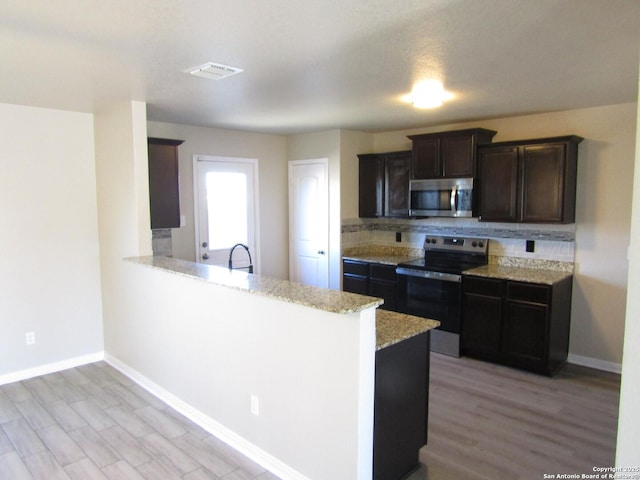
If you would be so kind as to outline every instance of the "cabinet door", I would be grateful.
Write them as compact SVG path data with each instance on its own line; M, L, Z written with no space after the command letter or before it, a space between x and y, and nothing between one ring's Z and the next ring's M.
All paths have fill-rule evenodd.
M462 353L489 359L495 359L499 356L501 329L502 307L502 298L480 294L463 292L461 339L461 347Z
M148 147L149 189L151 229L176 228L180 227L179 182L178 169L178 156L177 147L184 141L164 139L148 138Z
M461 135L459 136L442 137L440 145L442 164L442 176L451 178L464 177L473 177L475 172L474 166L475 156L475 143L472 135Z
M343 274L343 291L347 292L360 294L365 295L369 295L369 281L368 277L361 276L349 274Z
M359 216L364 218L379 217L384 216L384 182L385 178L384 157L372 154L359 155Z
M479 201L479 220L486 221L495 221L514 222L518 220L517 201L518 177L518 147L501 147L497 148L487 147L480 150L478 179Z
M551 145L539 145L523 146L521 153L522 170L520 192L521 190L521 218L523 222L546 223L563 222L565 165L566 161L566 146L562 144L553 144Z
M438 137L431 138L413 139L413 177L419 179L440 178L442 170L440 160L440 141Z
M369 278L369 295L375 297L384 299L384 303L379 308L387 310L396 311L397 307L397 283L386 281Z
M401 154L393 154L385 156L385 207L384 215L391 217L408 217L409 205L409 183L411 171L411 151Z
M397 281L396 266L377 264L372 263L370 266L369 291L369 295L384 299L384 304L379 307L383 309L397 311Z
M506 309L502 332L501 349L505 362L511 365L537 371L544 371L547 357L547 325L548 309L547 305L511 300L506 300Z

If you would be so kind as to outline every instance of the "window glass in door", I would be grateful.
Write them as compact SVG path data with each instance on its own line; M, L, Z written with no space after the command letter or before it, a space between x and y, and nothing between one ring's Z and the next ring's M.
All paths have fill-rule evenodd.
M206 202L209 244L211 249L219 249L230 248L237 243L248 243L247 174L242 172L208 171L205 179L207 201Z
M257 271L258 247L256 239L257 223L257 160L221 157L196 156L194 161L196 205L196 245L197 261L209 264L227 267L231 249L238 244L242 246L234 249L232 268L248 270L251 264Z

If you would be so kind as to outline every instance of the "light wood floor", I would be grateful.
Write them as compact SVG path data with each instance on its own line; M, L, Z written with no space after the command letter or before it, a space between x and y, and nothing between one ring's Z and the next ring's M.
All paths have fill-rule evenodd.
M171 409L104 362L92 364L0 387L0 479L73 480L145 480L221 480L278 480L274 476Z
M454 358L432 353L429 416L429 442L419 453L423 468L411 476L411 480L452 480L543 479L545 473L590 474L595 466L614 466L619 397L620 375L567 364L553 379L467 358Z
M90 480L94 479L277 480L275 476L233 450L165 405L105 363L101 362L0 387L0 479L73 479ZM419 452L423 468L411 475L410 480L457 480L542 479L545 473L591 473L594 466L613 466L614 460L620 376L568 364L554 379L464 358L457 359L433 353L431 357L429 444Z

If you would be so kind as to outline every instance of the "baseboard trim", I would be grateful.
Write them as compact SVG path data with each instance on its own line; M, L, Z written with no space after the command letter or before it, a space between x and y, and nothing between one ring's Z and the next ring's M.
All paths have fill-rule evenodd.
M162 387L150 380L145 376L110 354L106 353L104 359L107 363L128 377L137 384L207 431L232 447L283 480L311 480L299 472L245 439L195 408Z
M0 385L2 385L19 381L64 370L99 361L104 360L104 351L77 357L61 361L42 365L35 367L6 374L0 376Z
M606 361L589 357L582 356L573 354L568 354L568 363L592 368L613 373L621 374L622 369L622 365L618 363Z

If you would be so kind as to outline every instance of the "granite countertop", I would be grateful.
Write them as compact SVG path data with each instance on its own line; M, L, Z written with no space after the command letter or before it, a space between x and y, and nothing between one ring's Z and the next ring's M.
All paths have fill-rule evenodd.
M273 298L290 303L294 303L330 312L342 314L355 313L370 308L377 307L383 303L382 299L356 294L310 286L297 283L249 273L242 271L213 266L162 256L139 257L127 258L130 262L219 285Z
M506 266L490 264L464 271L463 274L468 275L508 280L541 284L552 285L564 279L572 276L572 272L534 268L530 268Z
M376 312L376 350L379 350L438 327L441 323L438 321L391 311L378 309Z
M403 263L414 260L419 257L412 256L388 254L384 254L370 253L371 254L343 255L343 260L347 260L362 261L371 263L375 263L387 265L398 265L399 263Z

